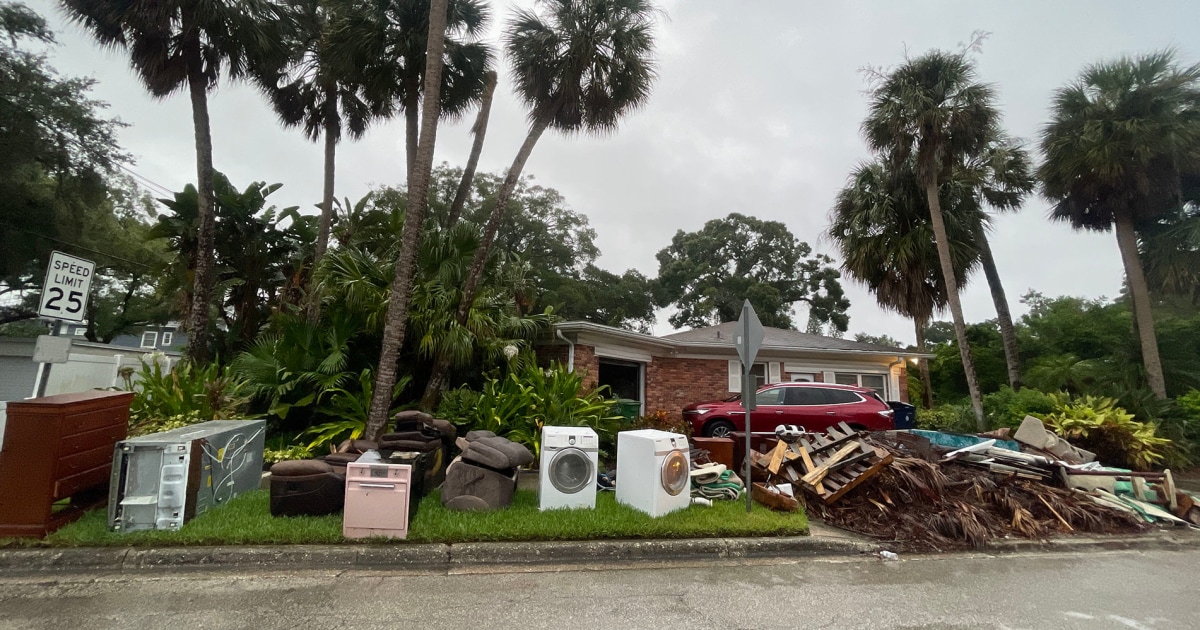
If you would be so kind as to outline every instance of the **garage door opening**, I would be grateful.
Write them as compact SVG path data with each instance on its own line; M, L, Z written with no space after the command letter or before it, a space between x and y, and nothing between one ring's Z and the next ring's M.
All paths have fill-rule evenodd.
M603 386L607 385L611 391L611 395L619 399L637 402L637 415L643 415L643 377L644 371L641 363L600 359L599 364L598 385Z

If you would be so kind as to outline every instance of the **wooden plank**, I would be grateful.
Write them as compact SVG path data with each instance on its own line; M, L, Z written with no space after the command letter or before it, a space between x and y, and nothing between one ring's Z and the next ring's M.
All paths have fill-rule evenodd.
M779 441L771 455L767 468L773 474L778 474L783 460L783 455L787 448L787 446L784 442Z
M854 481L828 496L823 498L826 504L832 504L858 485L877 474L884 467L890 464L893 460L893 456L889 453L885 458L881 459L874 464L861 475L857 477Z
M819 465L817 469L805 475L803 479L806 483L813 484L823 478L828 471L829 466L838 462L859 448L860 444L856 442L844 446L840 449L822 465Z
M811 472L816 469L807 450L802 450L800 454L803 464L804 464L806 473ZM824 494L825 490L821 482L819 481L813 486L819 494ZM793 482L797 480L794 478Z

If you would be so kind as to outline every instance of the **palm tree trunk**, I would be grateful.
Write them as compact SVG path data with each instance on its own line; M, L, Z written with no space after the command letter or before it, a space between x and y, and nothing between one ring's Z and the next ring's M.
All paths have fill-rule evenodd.
M996 310L1007 367L1009 385L1014 390L1019 390L1021 386L1020 377L1018 348L1011 314L1004 290L985 230L981 225L978 230L977 239L981 262Z
M1141 261L1138 254L1137 239L1132 213L1126 208L1115 212L1115 230L1119 248L1124 264L1132 301L1137 333L1140 339L1145 370L1149 387L1158 399L1166 399L1165 380L1159 355L1149 293Z
M317 239L315 246L307 298L307 318L312 323L317 323L320 311L320 300L316 280L316 271L327 250L330 236L335 186L336 147L338 140L340 125L337 103L337 86L326 87L324 126L325 145L324 164L324 183L321 214Z
M409 179L406 215L385 322L381 353L364 438L370 440L377 440L388 424L399 355L404 340L415 269L415 261L428 204L427 192L431 173L438 120L440 116L440 90L448 0L431 0L426 61L425 87L420 140L416 154L416 160Z
M920 375L922 386L922 404L927 409L932 409L933 404L931 376L927 358L922 357L918 360ZM925 332L928 323L926 319L914 318L916 338L917 351L921 353L926 353L926 341Z
M440 401L441 396L447 387L449 371L449 361L440 352L436 358L419 405L421 409L432 413Z
M197 166L197 216L198 228L193 295L188 321L189 340L186 354L192 362L200 364L207 362L209 309L213 284L213 264L215 233L214 202L213 198L214 178L212 159L212 145L207 98L207 78L202 74L199 47L195 43L195 50L189 50L188 81L193 117Z
M950 249L944 219L940 205L936 176L926 186L927 203L930 209L931 221L934 231L940 266L946 286L948 301L953 318L954 325L973 410L976 418L979 431L986 431L987 427L984 419L981 394L966 335L966 327L953 268Z
M335 187L336 146L339 138L340 120L337 103L337 86L331 86L326 89L325 99L324 134L325 138L324 169L324 183L321 215L317 240L314 253L313 268L315 270L327 250L330 237Z
M537 120L532 126L525 141L513 161L497 195L496 201L486 225L466 280L455 317L455 325L461 326L465 324L482 278L485 265L503 217L504 211L519 180L525 164L538 140L549 124L552 114ZM437 381L432 377L427 384L421 403L422 408L429 409L435 407L445 385L444 374L448 373L449 357L443 352L438 352L431 375L443 374Z
M482 96L480 108L475 122L471 130L474 135L472 149L450 209L446 224L447 228L455 225L459 219L470 190L484 143L494 93L497 83L497 74L493 71L489 71Z
M417 158L418 144L420 129L420 119L418 107L420 102L415 86L406 91L408 95L404 104L406 128L406 185L411 186Z
M507 205L519 181L525 164L539 138L548 127L552 115L547 115L534 123L512 163L497 195L496 201L484 230L479 246L475 253L471 268L464 286L456 317L458 325L464 325L481 281L485 264L498 231Z

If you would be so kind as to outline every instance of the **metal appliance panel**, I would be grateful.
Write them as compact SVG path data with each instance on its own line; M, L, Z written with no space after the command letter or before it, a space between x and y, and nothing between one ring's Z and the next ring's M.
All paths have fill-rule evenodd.
M242 492L258 488L261 478L265 420L234 421L221 419L122 441L115 446L108 515L110 529L121 532L144 530L177 530L192 518L226 502Z

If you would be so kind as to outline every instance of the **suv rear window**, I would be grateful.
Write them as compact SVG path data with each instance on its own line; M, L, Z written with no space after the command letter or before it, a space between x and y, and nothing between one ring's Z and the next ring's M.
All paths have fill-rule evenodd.
M789 387L787 390L787 405L798 405L811 406L827 404L823 392L823 388L807 387Z
M861 402L862 398L856 393L851 391L827 388L822 388L825 400L825 404L840 404Z

